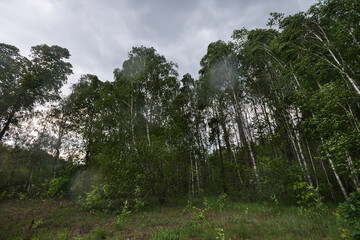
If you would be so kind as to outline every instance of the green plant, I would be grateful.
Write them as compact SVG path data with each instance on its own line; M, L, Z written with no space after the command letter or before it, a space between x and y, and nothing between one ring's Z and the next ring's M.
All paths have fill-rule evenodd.
M47 196L44 197L56 198L61 197L67 197L70 184L72 177L79 167L75 165L70 163L69 162L63 169L59 170L58 175L56 178L49 180L44 181L39 187L47 189L47 193L45 189L45 192Z
M104 208L105 202L106 201L105 198L106 193L105 190L105 185L99 185L95 186L94 184L93 189L91 192L86 193L85 206L86 209L91 210L100 209Z
M188 209L192 209L193 205L192 201L188 200L186 207L182 210L182 214L184 214Z
M281 213L278 199L276 195L275 194L271 194L273 195L270 195L270 203L269 203L266 201L263 202L262 208L262 212L267 215L280 215Z
M301 206L300 210L300 214L309 216L320 215L327 211L328 210L327 206L323 203L323 196L320 195L318 188L314 188L312 185L308 185L307 183L303 181L299 181L294 184L294 189L298 192L297 197L298 201L296 202Z
M249 211L249 210L248 206L245 211L245 215L248 215Z
M116 224L119 225L123 223L128 222L130 220L129 217L131 213L131 211L129 209L129 204L127 200L125 200L124 205L124 206L121 213L117 218Z
M193 219L194 221L205 220L206 218L206 214L211 208L209 202L206 198L204 198L203 203L204 208L198 208L194 206L193 207Z
M224 209L226 207L227 199L227 195L228 194L225 193L221 194L218 198L218 202L220 210Z
M94 234L94 239L99 240L108 238L107 237L107 231L103 230L100 229L98 225L97 227Z
M273 193L270 197L271 201L277 206L279 204L277 196L274 194Z
M217 234L216 239L221 240L225 240L225 236L224 229L221 228L217 228L215 229Z
M307 184L306 182L301 181L294 184L294 189L298 191L297 197L298 199L297 203L300 205L299 214L312 220L314 224L313 227L317 230L324 233L329 225L329 221L323 221L324 216L329 214L328 207L324 204L323 200L323 196L320 195L318 188L314 188L313 186Z
M151 238L151 240L178 240L179 238L179 236L173 231L175 230L167 229L160 228Z
M68 183L68 179L63 177L58 177L60 178L55 178L49 181L49 188L47 192L47 195L52 198L55 197L64 195L66 192Z
M202 225L195 223L197 222L190 221L188 222L186 222L184 226L181 229L180 235L179 238L182 239L190 239L194 238L198 239L202 237L204 237L204 229L200 226Z
M349 197L348 197L346 202L339 204L337 212L335 213L339 227L342 232L342 237L346 239L360 239L360 220L359 222L360 216L360 191L356 192L350 193Z
M0 193L0 201L7 199L7 191L4 191Z
M134 200L135 204L134 208L136 212L137 212L143 209L145 205L146 202L142 199L142 190L140 186L138 184L135 189L135 198Z

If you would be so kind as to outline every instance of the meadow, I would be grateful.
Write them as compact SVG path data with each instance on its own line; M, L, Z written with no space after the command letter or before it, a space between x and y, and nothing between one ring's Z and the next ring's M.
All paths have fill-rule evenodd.
M66 200L62 201L48 200L8 200L0 202L0 239L113 239L238 239L340 239L340 232L330 208L320 214L315 212L310 213L305 211L301 207L280 205L275 203L254 203L223 201L219 198L201 198L190 201L182 200L173 200L164 205L151 205L139 212L124 211L120 213L109 213L89 211L84 209L72 202Z

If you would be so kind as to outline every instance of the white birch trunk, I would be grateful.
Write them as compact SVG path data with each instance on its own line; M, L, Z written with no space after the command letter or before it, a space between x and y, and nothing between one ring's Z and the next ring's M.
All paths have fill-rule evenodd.
M359 180L359 179L356 173L352 159L350 155L348 155L347 159L350 170L352 175L352 179L354 183L355 187L355 188L359 188L360 187Z

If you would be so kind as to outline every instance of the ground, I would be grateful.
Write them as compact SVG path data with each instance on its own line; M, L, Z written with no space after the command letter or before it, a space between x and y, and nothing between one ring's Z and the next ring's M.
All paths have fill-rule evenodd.
M281 206L265 203L219 202L215 199L205 200L196 200L190 204L185 201L171 202L164 206L149 206L139 212L132 212L127 216L119 217L119 215L96 211L92 212L84 209L71 201L39 200L8 200L0 202L0 239L221 239L339 239L339 231L336 225L335 218L331 213L331 209L322 213L303 214L299 207Z

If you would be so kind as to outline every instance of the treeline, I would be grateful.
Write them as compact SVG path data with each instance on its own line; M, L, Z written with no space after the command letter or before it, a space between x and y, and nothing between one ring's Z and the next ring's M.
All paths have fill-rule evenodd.
M360 3L356 0L327 0L313 5L306 13L302 12L287 17L278 13L272 13L269 22L270 28L250 30L245 29L235 30L229 42L219 41L211 43L200 63L199 80L186 73L182 78L178 76L176 64L167 60L153 48L134 47L122 67L114 70L114 82L103 82L93 75L83 75L73 87L70 95L59 100L58 90L71 71L71 65L62 60L70 55L65 48L43 46L33 48L34 55L30 60L20 56L16 47L0 44L1 64L1 137L3 141L14 137L22 118L33 111L35 104L58 100L57 104L42 117L37 117L39 132L38 137L53 139L51 144L42 144L39 148L53 153L52 179L50 183L52 194L81 188L74 180L79 178L88 185L87 203L114 208L126 200L134 207L140 207L154 197L164 204L170 197L212 195L224 193L253 201L275 198L294 203L302 193L309 192L319 194L329 201L341 201L360 185L359 177L360 161L360 89ZM61 151L74 162L80 163L79 171L65 171L63 175L57 175L57 167ZM85 175L90 169L98 174Z

